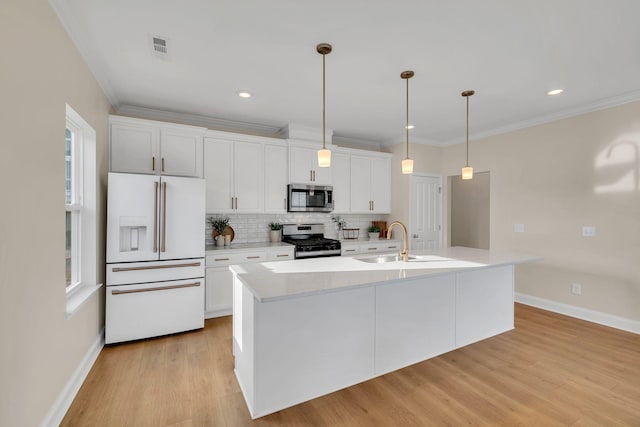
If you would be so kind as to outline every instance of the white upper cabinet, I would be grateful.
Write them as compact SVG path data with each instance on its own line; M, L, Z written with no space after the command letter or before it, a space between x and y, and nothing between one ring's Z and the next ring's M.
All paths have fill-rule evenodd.
M331 170L333 190L333 196L334 208L333 213L340 214L350 212L350 155L345 152L340 152L336 150L332 150Z
M265 201L265 213L286 213L287 209L287 152L287 148L284 144L278 145L267 144L264 146L265 154L265 176L264 183L265 189L264 193Z
M322 146L318 146L317 148L299 145L289 144L289 179L290 183L298 183L324 185L331 185L331 168L322 168L318 167L317 152Z
M117 172L196 177L202 177L203 137L206 129L191 126L175 125L168 123L117 116L110 116L110 171Z
M233 141L210 138L205 138L204 159L204 175L206 182L206 210L210 213L225 213L234 212L255 213L264 211L264 144L257 142Z
M390 213L390 155L382 153L366 154L362 151L358 151L358 154L352 154L350 160L351 170L350 189L351 213Z

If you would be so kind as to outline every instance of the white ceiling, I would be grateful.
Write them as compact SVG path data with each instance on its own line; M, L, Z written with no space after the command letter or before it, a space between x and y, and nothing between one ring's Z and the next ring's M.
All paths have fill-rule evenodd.
M477 92L470 100L470 131L471 139L640 99L640 1L636 0L395 0L328 0L318 1L284 0L198 0L176 1L128 0L49 0L117 111L133 106L226 120L228 127L242 129L242 122L258 125L252 130L268 134L291 123L320 128L322 121L322 56L315 51L318 42L332 43L334 51L326 57L326 125L339 137L368 141L376 145L404 140L405 104L405 81L399 77L403 70L415 70L415 77L410 80L410 122L417 127L410 132L410 141L442 145L465 140L465 101L460 92L471 88ZM168 60L152 55L150 36L167 37L170 43ZM246 88L255 95L249 100L240 99L235 92ZM555 97L546 96L547 89L564 88L566 93Z

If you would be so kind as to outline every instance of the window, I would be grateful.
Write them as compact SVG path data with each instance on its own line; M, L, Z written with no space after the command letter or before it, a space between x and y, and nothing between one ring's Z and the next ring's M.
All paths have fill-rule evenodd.
M67 298L67 315L71 315L94 291L98 289L96 272L97 236L96 211L96 184L97 180L96 159L96 134L92 127L77 113L67 104L66 111L65 144L65 253L66 288Z

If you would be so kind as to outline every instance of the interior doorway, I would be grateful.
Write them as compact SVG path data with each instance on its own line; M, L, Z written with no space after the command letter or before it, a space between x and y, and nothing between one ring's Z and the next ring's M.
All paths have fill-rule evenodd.
M451 193L450 202L450 245L486 249L490 249L490 172L474 173L472 180L462 180L460 175L449 177Z

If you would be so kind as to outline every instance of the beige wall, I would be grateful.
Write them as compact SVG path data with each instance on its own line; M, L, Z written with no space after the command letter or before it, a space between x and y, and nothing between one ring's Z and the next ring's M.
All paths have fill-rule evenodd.
M514 250L542 256L543 261L518 267L516 273L516 291L538 297L640 321L640 276L637 265L640 254L640 101L608 109L471 142L469 159L476 172L491 170L490 246L496 250ZM464 144L443 149L442 170L445 175L458 175L465 159ZM580 237L583 224L597 226L597 236L593 238ZM570 293L571 282L582 284L582 296L575 296ZM525 224L525 233L513 233L515 223Z
M460 175L449 177L448 182L450 189L450 246L461 246L484 249L490 249L490 172L474 173L472 180L462 180Z
M70 105L97 131L97 166L99 173L97 193L98 224L97 281L104 282L104 248L105 198L107 162L108 114L110 105L47 2L43 0L3 0L0 10L0 51L2 55L0 74L2 141L0 145L0 193L2 201L0 226L0 426L35 426L41 423L84 356L98 337L104 325L104 291L93 297L71 319L65 320L65 280L64 147L65 103Z
M406 143L401 143L390 147L389 151L392 153L391 168L391 213L388 217L390 221L398 220L409 226L410 216L410 184L409 175L402 174L401 169L401 161L406 158ZM442 148L410 143L409 150L409 155L414 161L414 173L419 173L440 175L442 166Z

